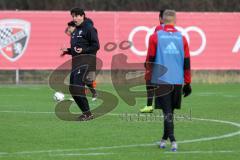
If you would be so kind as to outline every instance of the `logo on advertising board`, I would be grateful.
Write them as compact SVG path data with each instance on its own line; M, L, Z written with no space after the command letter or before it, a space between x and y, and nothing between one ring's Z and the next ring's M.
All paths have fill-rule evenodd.
M23 20L17 19L3 19L5 20L0 20L0 53L7 59L12 62L16 61L17 60L23 55L26 48L27 48L28 42L30 36L30 32L31 26L29 22Z
M196 26L190 26L185 28L179 27L181 26L176 26L176 29L181 32L181 34L185 36L189 44L190 42L190 37L189 32L195 32L199 35L201 39L201 43L199 47L195 50L190 50L191 57L192 56L196 56L201 54L204 50L206 46L206 36L204 32L201 28L199 28ZM134 46L134 42L133 45L131 47L132 52L137 55L140 56L146 56L147 52L148 42L150 36L154 33L155 27L151 28L144 26L138 26L134 28L133 28L129 34L128 40L131 42L133 42L134 36L139 32L143 31L146 32L146 35L144 40L145 42L146 49L144 50L140 50L136 47Z

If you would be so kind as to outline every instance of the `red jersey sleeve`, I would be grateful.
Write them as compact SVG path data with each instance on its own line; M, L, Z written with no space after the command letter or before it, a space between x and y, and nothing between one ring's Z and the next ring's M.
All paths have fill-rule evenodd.
M191 83L191 70L190 57L190 53L188 43L185 37L183 36L184 53L184 80L185 84L187 83Z
M157 25L159 26L156 26L154 33L158 31L163 30L163 29L162 25Z
M153 62L154 59L156 54L157 42L157 33L156 35L155 33L151 35L149 39L148 52L147 50L146 62Z

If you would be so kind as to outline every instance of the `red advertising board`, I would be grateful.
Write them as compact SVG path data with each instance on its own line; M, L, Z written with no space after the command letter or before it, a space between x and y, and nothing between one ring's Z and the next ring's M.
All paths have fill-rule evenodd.
M64 33L67 23L72 19L69 12L64 11L0 11L0 70L11 69L34 69L39 70L50 69L54 69L71 58L67 57L62 58L59 56L61 47L70 46L70 38ZM177 28L187 37L190 47L192 64L192 69L199 70L230 70L236 70L240 69L240 13L216 13L194 12L177 12ZM149 37L153 32L156 25L158 25L158 12L86 12L87 17L91 18L94 22L94 26L97 28L100 42L100 49L96 56L103 61L103 69L111 69L112 56L122 53L126 55L128 59L128 63L143 63L145 59L147 47L147 42ZM121 47L123 41L132 41L132 46L125 50L124 45ZM110 44L115 44L116 49L110 51L105 48L110 46ZM118 64L119 69L126 69L124 65Z

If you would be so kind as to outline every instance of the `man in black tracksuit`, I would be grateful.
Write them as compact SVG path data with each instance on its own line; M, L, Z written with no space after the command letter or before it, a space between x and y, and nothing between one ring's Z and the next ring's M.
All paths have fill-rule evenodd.
M89 90L91 91L92 95L92 101L95 101L97 99L97 95L98 95L95 88L96 86L96 81L94 80L93 79L91 84L89 83L85 84L87 85ZM72 37L72 35L74 31L76 28L75 22L73 21L69 21L67 25L68 25L66 29L65 28L65 33L71 37ZM94 25L93 21L89 18L85 18L84 22L87 26L91 27L95 26ZM71 53L71 49L69 47L69 53ZM63 54L60 56L62 57L65 55Z
M71 48L63 52L63 54L72 54L72 71L70 77L70 85L69 89L72 96L75 101L83 113L79 118L82 122L83 121L89 120L93 118L89 106L88 101L85 94L85 85L90 84L95 80L96 62L96 54L99 49L99 42L98 38L97 31L85 16L84 10L79 8L74 8L70 11L77 28L74 31L71 36Z

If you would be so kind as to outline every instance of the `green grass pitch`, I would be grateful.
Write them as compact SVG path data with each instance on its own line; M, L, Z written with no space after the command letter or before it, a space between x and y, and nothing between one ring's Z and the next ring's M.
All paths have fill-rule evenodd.
M77 160L81 159L88 160L108 159L115 160L138 160L155 159L200 160L204 159L213 160L236 160L240 155L240 85L238 84L192 84L193 92L191 96L183 99L182 109L176 111L176 115L185 116L185 119L176 119L175 124L175 134L180 147L176 153L170 152L170 145L165 149L159 149L157 143L162 135L162 122L160 118L152 120L149 114L141 117L137 117L138 110L144 106L146 102L146 98L138 98L136 106L129 106L119 97L119 105L111 112L90 122L75 122L63 121L57 118L54 112L56 103L52 100L54 91L47 86L32 86L28 85L24 86L0 86L0 160L50 160L54 159L63 160ZM99 84L98 89L110 92L117 96L116 92L110 84ZM101 103L100 99L96 102L91 102L91 97L89 97L91 107L95 107ZM75 104L70 107L73 112L79 111ZM152 115L158 115L159 111L155 110Z

